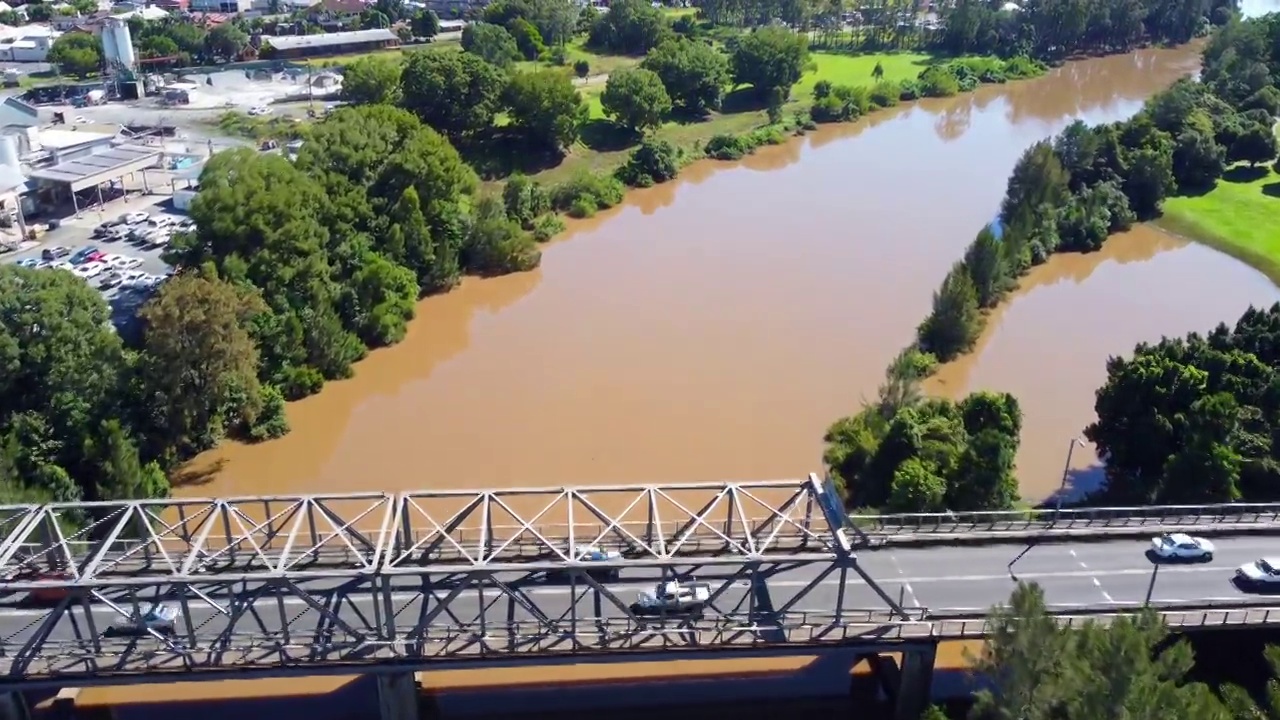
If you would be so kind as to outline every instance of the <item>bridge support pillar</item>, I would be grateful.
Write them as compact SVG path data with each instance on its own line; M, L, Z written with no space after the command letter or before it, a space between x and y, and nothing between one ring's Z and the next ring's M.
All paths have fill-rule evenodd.
M895 701L894 720L918 720L931 702L931 688L937 649L936 643L920 648L916 648L904 651L899 681Z
M12 692L7 693L0 693L0 720L30 720L31 716L26 698L20 693Z
M400 673L380 674L376 676L380 720L418 720L418 688L414 672L402 672Z

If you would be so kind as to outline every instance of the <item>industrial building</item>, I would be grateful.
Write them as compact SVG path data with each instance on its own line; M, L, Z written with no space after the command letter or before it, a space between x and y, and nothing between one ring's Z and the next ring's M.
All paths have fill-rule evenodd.
M146 170L159 166L163 155L162 149L136 144L116 133L42 127L38 110L12 97L0 102L0 225L16 225L25 235L25 218L44 215L54 217L77 213L89 206L103 203L121 190L120 180L141 173L144 186L146 182Z
M261 38L261 57L272 59L298 58L318 55L330 55L366 52L399 46L400 40L394 32L388 29L371 29L365 30L310 35L270 36ZM272 54L266 55L266 49L269 45Z

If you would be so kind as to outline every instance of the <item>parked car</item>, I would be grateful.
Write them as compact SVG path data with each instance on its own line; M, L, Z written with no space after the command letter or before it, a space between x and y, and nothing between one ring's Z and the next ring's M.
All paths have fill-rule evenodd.
M56 261L68 256L72 253L71 249L63 246L54 246L56 247L47 248L43 250L41 255L42 259L49 261Z
M118 255L105 260L114 270L131 270L140 266L143 262L140 258Z
M125 223L129 225L136 225L144 222L150 218L149 214L144 212L137 211L131 212L124 215Z
M79 250L72 255L68 260L74 265L80 265L87 262L91 262L99 259L104 255L96 246L89 246Z
M37 268L42 260L35 258L26 258L21 260L17 261L16 265L28 268Z
M73 271L77 276L84 278L94 278L107 270L108 266L104 263L96 262L87 262L75 267Z

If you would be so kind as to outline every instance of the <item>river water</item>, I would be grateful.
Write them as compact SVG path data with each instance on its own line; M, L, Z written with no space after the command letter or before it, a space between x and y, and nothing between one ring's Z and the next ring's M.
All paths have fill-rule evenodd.
M358 364L355 377L289 407L292 434L254 447L230 443L193 461L177 492L189 496L444 488L517 487L795 477L820 469L824 428L874 394L887 362L910 340L941 278L999 206L1007 176L1023 149L1078 118L1094 124L1131 116L1148 96L1197 68L1196 48L1148 51L1069 64L1043 78L880 112L857 124L830 127L736 163L698 162L675 182L633 193L624 207L576 224L547 250L540 270L515 276L466 282L454 292L424 301L405 341ZM1069 440L1092 419L1093 390L1103 381L1107 356L1130 351L1136 341L1204 329L1238 316L1249 303L1272 303L1280 294L1263 276L1235 260L1143 226L1089 256L1058 256L1032 273L1007 305L996 312L974 355L943 370L929 390L949 395L985 388L1015 392L1026 413L1019 473L1024 496L1039 500L1058 488ZM1077 450L1074 465L1087 469L1093 453Z

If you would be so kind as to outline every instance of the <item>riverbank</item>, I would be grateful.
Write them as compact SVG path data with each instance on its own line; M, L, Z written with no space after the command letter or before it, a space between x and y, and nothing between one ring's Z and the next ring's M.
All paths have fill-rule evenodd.
M780 113L781 122L771 123L766 109L751 97L745 88L732 89L726 96L722 108L697 121L676 119L649 133L646 139L667 142L685 153L686 159L704 156L707 142L718 135L752 137L750 149L779 140L788 134L813 129L808 110L814 103L813 90L820 82L869 90L882 81L900 86L916 81L922 71L930 67L956 62L990 66L1003 70L1007 64L997 59L978 56L951 58L931 54L900 52L854 55L816 51L811 53L810 66L792 90ZM558 165L530 174L535 180L550 184L563 182L585 171L611 173L626 162L635 145L630 143L624 146L616 141L617 131L606 117L599 99L607 84L599 83L579 88L591 117L580 141ZM1026 70L1037 66L1019 64L1015 80L1030 79L1044 74L1042 65L1032 72ZM870 112L898 104L900 98L893 98L892 103L862 108ZM592 72L596 72L596 62L591 63ZM851 121L866 113L859 112ZM1003 74L992 76L1004 80ZM882 72L877 79L876 67Z
M1205 244L1239 259L1260 270L1274 282L1280 284L1280 212L1280 174L1272 164L1254 168L1239 166L1228 171L1213 190L1203 194L1175 197L1165 201L1162 216L1155 222L1158 226L1177 234Z

